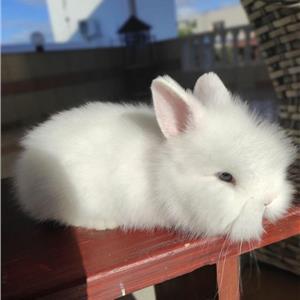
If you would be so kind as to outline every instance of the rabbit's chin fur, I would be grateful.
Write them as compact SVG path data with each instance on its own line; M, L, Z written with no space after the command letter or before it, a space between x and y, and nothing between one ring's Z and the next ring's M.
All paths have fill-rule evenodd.
M202 76L197 81L193 92L186 91L170 78L166 76L155 79L151 87L155 110L143 105L125 105L102 103L92 103L54 115L51 119L30 131L21 142L24 150L16 164L14 181L21 208L33 217L41 221L49 219L70 225L99 229L107 229L116 227L150 229L156 227L174 228L194 236L226 235L234 241L259 239L263 231L263 217L274 222L284 214L291 203L293 188L287 180L287 169L295 157L295 149L280 128L260 119L248 110L247 105L230 94L216 74L210 73ZM219 180L219 172L231 173L235 179L231 182Z

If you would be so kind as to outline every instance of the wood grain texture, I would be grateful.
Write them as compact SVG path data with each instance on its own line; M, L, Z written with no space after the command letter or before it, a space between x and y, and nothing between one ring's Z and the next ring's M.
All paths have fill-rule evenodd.
M10 182L5 179L2 184L2 299L33 299L38 297L48 299L112 299L137 290L175 277L192 271L202 266L214 264L224 258L234 256L278 241L294 235L300 232L300 205L295 207L281 220L276 224L265 223L266 233L261 241L237 245L226 242L223 237L189 240L175 233L162 230L156 230L152 232L138 231L125 233L119 230L100 231L61 227L52 223L46 224L37 224L19 212L13 201Z
M119 68L111 68L107 69L100 69L90 70L83 72L82 71L78 72L59 74L35 78L9 82L2 82L2 96L4 96L41 91L75 85L82 84L89 82L98 81L103 79L114 78L122 75L122 70Z
M239 284L240 274L240 267L239 256L233 256L229 257L226 257L217 262L217 278L218 288L219 300L239 300L240 298Z

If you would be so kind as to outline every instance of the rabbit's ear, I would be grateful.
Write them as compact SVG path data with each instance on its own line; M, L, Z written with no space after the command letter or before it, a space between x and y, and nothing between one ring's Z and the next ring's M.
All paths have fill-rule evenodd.
M162 77L158 77L153 80L151 87L153 101L156 117L161 130L164 135L168 138L179 134L186 131L192 120L192 95L188 95L186 91L176 82L168 76L164 76Z
M195 85L194 90L194 95L204 104L225 104L230 101L231 101L231 95L217 74L211 72L203 75L199 77Z

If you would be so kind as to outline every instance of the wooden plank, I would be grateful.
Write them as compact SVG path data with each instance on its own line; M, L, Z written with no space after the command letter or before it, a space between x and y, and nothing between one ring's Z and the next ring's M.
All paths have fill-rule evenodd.
M23 93L27 93L46 90L81 84L88 82L98 81L102 79L114 78L122 75L122 70L119 68L111 68L109 69L97 69L80 72L75 72L42 77L30 79L25 79L20 81L6 82L2 82L2 96L13 95Z
M163 230L129 232L125 233L119 230L100 231L61 227L54 224L37 224L18 211L12 197L11 184L5 179L2 183L2 298L7 299L34 298L39 297L47 299L81 299L85 297L92 299L113 299L151 285L156 284L192 271L205 265L214 264L224 257L231 257L275 242L300 233L300 205L296 206L280 221L276 224L265 223L265 233L262 240L241 245L228 243L223 237L218 237L206 239L188 239L184 236Z
M240 265L239 256L233 256L231 257L227 257L217 262L217 276L218 288L219 300L239 300L240 298L239 286L240 274Z

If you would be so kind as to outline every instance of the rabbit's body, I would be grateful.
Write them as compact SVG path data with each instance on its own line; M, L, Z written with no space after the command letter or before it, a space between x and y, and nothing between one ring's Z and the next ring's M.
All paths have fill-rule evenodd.
M98 229L121 227L126 228L153 228L159 226L184 230L196 236L226 234L233 240L248 240L260 237L263 231L262 219L266 217L273 221L281 217L290 205L293 188L286 178L287 168L295 157L295 149L280 128L258 118L250 112L245 104L231 95L217 76L211 73L199 77L193 93L184 90L169 77L160 77L154 80L151 87L155 109L142 105L126 105L93 103L58 114L28 133L22 142L24 150L16 165L15 185L22 209L38 220L53 219L65 224Z
M61 113L29 133L22 142L25 149L17 167L17 180L20 190L19 197L25 210L39 220L52 219L78 226L101 229L112 228L126 224L129 227L151 227L164 224L165 218L160 217L160 210L153 193L155 157L163 139L155 118L152 108L142 105L127 105L99 103L92 103Z

